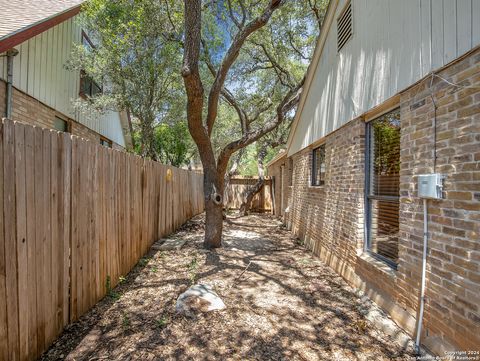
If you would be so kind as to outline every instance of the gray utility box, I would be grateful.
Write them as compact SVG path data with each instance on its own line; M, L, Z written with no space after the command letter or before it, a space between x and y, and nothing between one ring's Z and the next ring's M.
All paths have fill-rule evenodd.
M437 173L432 174L426 174L418 176L418 197L422 198L437 199L443 199L443 184L444 176Z

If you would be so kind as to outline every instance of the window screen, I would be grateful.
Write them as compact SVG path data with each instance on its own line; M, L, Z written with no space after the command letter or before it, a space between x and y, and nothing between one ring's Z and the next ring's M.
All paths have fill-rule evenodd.
M311 181L312 186L319 186L325 184L325 144L324 144L313 150L312 159L312 183Z
M97 95L102 93L103 91L102 87L96 82L83 70L81 70L80 75L80 95L87 97L93 97ZM85 32L82 31L82 44L84 48L88 53L92 53L95 48L93 44Z
M369 144L368 148L369 170L368 199L368 233L367 248L375 255L393 265L397 264L398 258L399 207L400 152L400 112L398 108L368 123Z

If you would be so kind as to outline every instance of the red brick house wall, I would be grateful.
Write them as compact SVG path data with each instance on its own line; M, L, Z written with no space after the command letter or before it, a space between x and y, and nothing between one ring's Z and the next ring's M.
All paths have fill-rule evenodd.
M101 135L80 123L67 117L32 97L13 87L12 108L12 120L32 125L40 126L45 128L54 129L54 121L56 116L65 120L69 123L69 131L74 135L96 142L100 142ZM0 117L3 117L5 113L6 93L6 83L2 80L0 80ZM124 148L113 142L112 146L118 149L122 149Z
M361 118L353 120L320 141L326 145L326 169L325 184L317 188L310 185L313 146L306 148L291 157L294 165L292 195L285 207L290 206L287 222L291 222L292 232L303 240L309 248L353 285L364 291L391 315L396 322L413 336L418 306L423 240L423 201L417 197L417 175L433 172L434 120L436 115L436 171L445 175L445 199L429 202L429 243L425 315L422 340L425 345L439 355L446 349L475 350L480 349L480 50L477 49L436 74L448 81L429 76L400 95L401 140L400 169L400 224L399 261L397 271L364 253L365 179L365 121ZM269 174L275 177L279 174L279 167L288 160L284 158L269 166Z

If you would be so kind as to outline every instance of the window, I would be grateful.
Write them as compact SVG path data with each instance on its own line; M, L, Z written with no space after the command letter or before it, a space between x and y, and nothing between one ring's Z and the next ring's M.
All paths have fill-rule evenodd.
M102 87L95 82L90 76L88 76L84 70L80 70L80 96L85 97L92 97L103 92ZM85 32L82 31L82 44L85 49L89 52L93 52L95 48L93 44Z
M109 140L105 138L101 137L100 140L100 144L107 147L112 148L112 141Z
M348 1L337 20L337 51L339 52L352 36L353 35L352 18L352 8L351 1Z
M54 120L54 129L60 131L65 132L69 132L69 125L67 121L63 119L56 116Z
M398 261L399 213L400 146L400 110L396 109L368 123L367 128L367 225L367 238L366 249L374 256L384 261L395 268Z
M325 181L325 144L324 144L313 150L312 157L312 175L311 186L319 186L324 185Z

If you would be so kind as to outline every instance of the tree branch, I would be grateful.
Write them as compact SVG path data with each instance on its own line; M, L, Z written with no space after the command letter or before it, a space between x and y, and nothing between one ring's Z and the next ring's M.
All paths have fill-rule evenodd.
M320 31L321 29L322 24L323 20L323 14L317 6L316 0L312 0L314 1L308 0L309 5L317 21L317 24Z
M248 131L249 122L248 117L245 111L243 110L235 99L232 93L227 89L224 86L221 91L221 94L228 104L233 107L237 113L241 124L242 134ZM213 64L211 60L208 48L206 43L202 38L202 43L204 51L205 60L207 67L211 73L214 78L216 77L217 73Z
M305 75L302 80L292 89L287 93L277 107L275 116L264 124L261 128L245 134L242 138L230 143L222 149L218 158L217 167L218 171L222 171L225 172L230 158L232 154L241 148L245 147L254 142L275 129L283 122L286 114L296 106L299 102L305 80Z
M185 12L185 41L183 65L181 71L184 82L187 95L187 113L188 127L191 135L198 147L202 162L205 165L209 164L215 166L215 159L209 135L202 122L203 100L204 90L199 71L199 62L201 38L201 0L184 0Z
M248 133L250 121L246 113L240 106L235 99L232 93L225 88L223 88L221 93L223 97L227 102L231 106L235 109L239 117L240 122L241 124L242 134Z
M267 58L272 65L276 73L278 78L282 84L283 85L292 88L294 87L294 83L292 80L290 73L278 63L273 55L269 52L264 44L256 42L251 42L255 45L261 48ZM285 76L285 80L283 79Z
M231 0L228 0L227 2L228 4L229 12L231 20L232 20L237 27L237 28L241 30L245 24L246 18L246 11L243 1L239 1L242 13L242 19L239 21L235 15L232 7Z
M247 24L236 34L230 47L226 53L218 70L213 84L210 91L208 99L207 126L208 135L211 135L218 110L218 103L220 95L222 89L227 75L231 67L237 58L242 47L248 37L257 30L266 25L275 10L279 8L282 3L282 0L271 0L269 5L262 14ZM186 7L189 1L185 0Z

